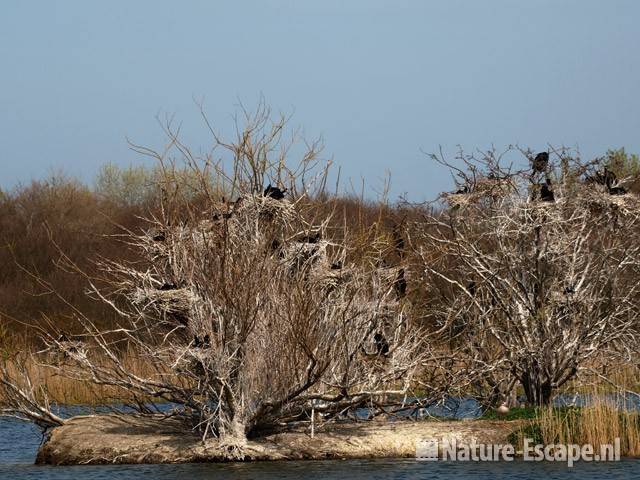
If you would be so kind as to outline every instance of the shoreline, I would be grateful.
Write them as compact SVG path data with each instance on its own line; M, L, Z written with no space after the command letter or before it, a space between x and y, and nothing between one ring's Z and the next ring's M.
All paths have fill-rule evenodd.
M523 421L489 420L449 421L377 421L336 423L317 427L314 439L307 428L299 428L248 440L242 447L244 458L235 456L214 438L203 443L198 435L188 431L176 420L131 416L98 415L71 418L66 425L54 428L37 453L36 465L146 464L251 461L345 459L382 458L411 458L415 456L416 441L421 438L454 439L460 444L478 443L491 444L508 444L508 437L522 425Z

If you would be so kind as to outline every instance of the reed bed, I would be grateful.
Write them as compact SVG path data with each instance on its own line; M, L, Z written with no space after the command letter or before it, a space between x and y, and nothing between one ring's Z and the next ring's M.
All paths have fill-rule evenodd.
M640 457L640 414L636 411L621 409L607 401L599 401L592 405L578 409L570 409L558 411L548 408L540 410L537 420L540 430L543 444L563 444L594 445L613 444L616 438L620 438L620 449L622 456Z
M30 356L25 360L24 365L34 385L41 388L46 394L50 402L65 405L83 405L92 406L124 403L134 401L144 401L149 399L134 399L124 390L115 386L97 385L89 381L79 380L61 375L56 371L41 364L36 357ZM141 357L126 353L122 355L124 365L137 375L147 378L156 377L160 373ZM17 373L16 364L8 362L8 371L13 374ZM0 388L0 405L3 401L2 392Z
M533 419L525 423L511 436L510 441L518 448L522 449L524 438L528 438L535 443L544 445L561 444L592 445L596 449L605 444L613 445L617 437L620 442L620 452L623 457L640 457L640 411L628 404L613 402L610 390L607 396L603 394L603 387L598 387L589 393L591 400L590 405L583 407L565 407L555 408L550 406L538 409Z

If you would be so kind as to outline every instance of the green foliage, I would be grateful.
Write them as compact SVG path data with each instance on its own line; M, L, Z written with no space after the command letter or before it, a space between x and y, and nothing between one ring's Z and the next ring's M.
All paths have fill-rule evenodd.
M205 191L222 197L224 195L211 172L202 172L202 176L188 167L180 168L170 166L164 169L158 167L151 169L141 166L120 167L114 164L110 163L101 167L94 181L94 190L101 200L109 202L118 207L148 206L162 197L172 196L179 191L185 201L193 201L206 183Z
M511 409L506 415L501 415L492 409L487 410L480 419L487 420L505 420L509 421L518 420L536 420L540 415L541 409L546 407L516 407ZM553 414L559 418L565 420L570 420L580 414L580 407L571 407L561 407L553 408Z
M156 191L156 173L142 166L130 166L126 168L121 168L116 165L110 163L103 166L98 173L95 182L95 192L104 199L122 206L129 206L145 204L152 199Z
M623 147L619 149L612 149L608 150L605 159L605 163L611 170L615 172L618 177L630 177L635 178L640 175L640 157L636 154L628 154Z
M532 440L534 444L543 444L544 442L542 430L539 424L535 423L530 423L512 432L508 435L507 440L510 444L515 445L520 445L523 438L528 438Z

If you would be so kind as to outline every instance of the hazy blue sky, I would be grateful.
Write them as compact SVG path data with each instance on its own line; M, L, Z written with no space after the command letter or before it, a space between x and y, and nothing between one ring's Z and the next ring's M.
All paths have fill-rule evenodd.
M501 147L513 142L541 150L546 144L578 146L585 157L604 153L607 148L625 146L629 151L640 152L640 2L636 0L452 0L430 1L389 0L139 1L3 0L0 6L0 186L45 175L51 167L62 167L69 173L89 179L103 162L126 164L143 161L127 148L125 136L146 145L161 146L162 138L154 116L168 112L183 120L189 144L206 148L210 140L199 122L193 97L205 97L205 108L220 131L230 130L230 117L238 98L251 107L262 93L274 108L295 113L292 124L303 126L308 136L324 135L327 156L333 156L345 175L357 179L362 175L376 188L387 170L392 173L393 195L406 191L416 201L448 187L447 173L431 164L419 150L434 151L441 145L452 154L457 143L469 148Z

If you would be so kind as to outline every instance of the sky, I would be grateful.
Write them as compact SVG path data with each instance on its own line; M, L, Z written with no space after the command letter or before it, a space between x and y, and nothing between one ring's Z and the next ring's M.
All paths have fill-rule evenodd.
M368 194L377 194L390 174L392 196L421 201L452 187L449 173L424 155L441 149L452 159L459 145L470 151L517 144L537 151L562 145L578 148L584 158L602 155L609 148L625 147L629 152L640 152L640 3L636 0L325 0L319 1L289 0L169 1L3 0L0 6L0 187L6 188L60 170L90 182L101 164L151 164L129 149L126 139L158 149L165 144L156 116L173 115L182 125L185 141L195 149L208 149L212 139L202 124L194 99L203 99L204 109L217 130L224 135L233 133L232 117L240 101L250 108L263 97L274 110L292 114L291 127L300 127L307 138L324 137L324 155L340 167L344 186L365 180Z

